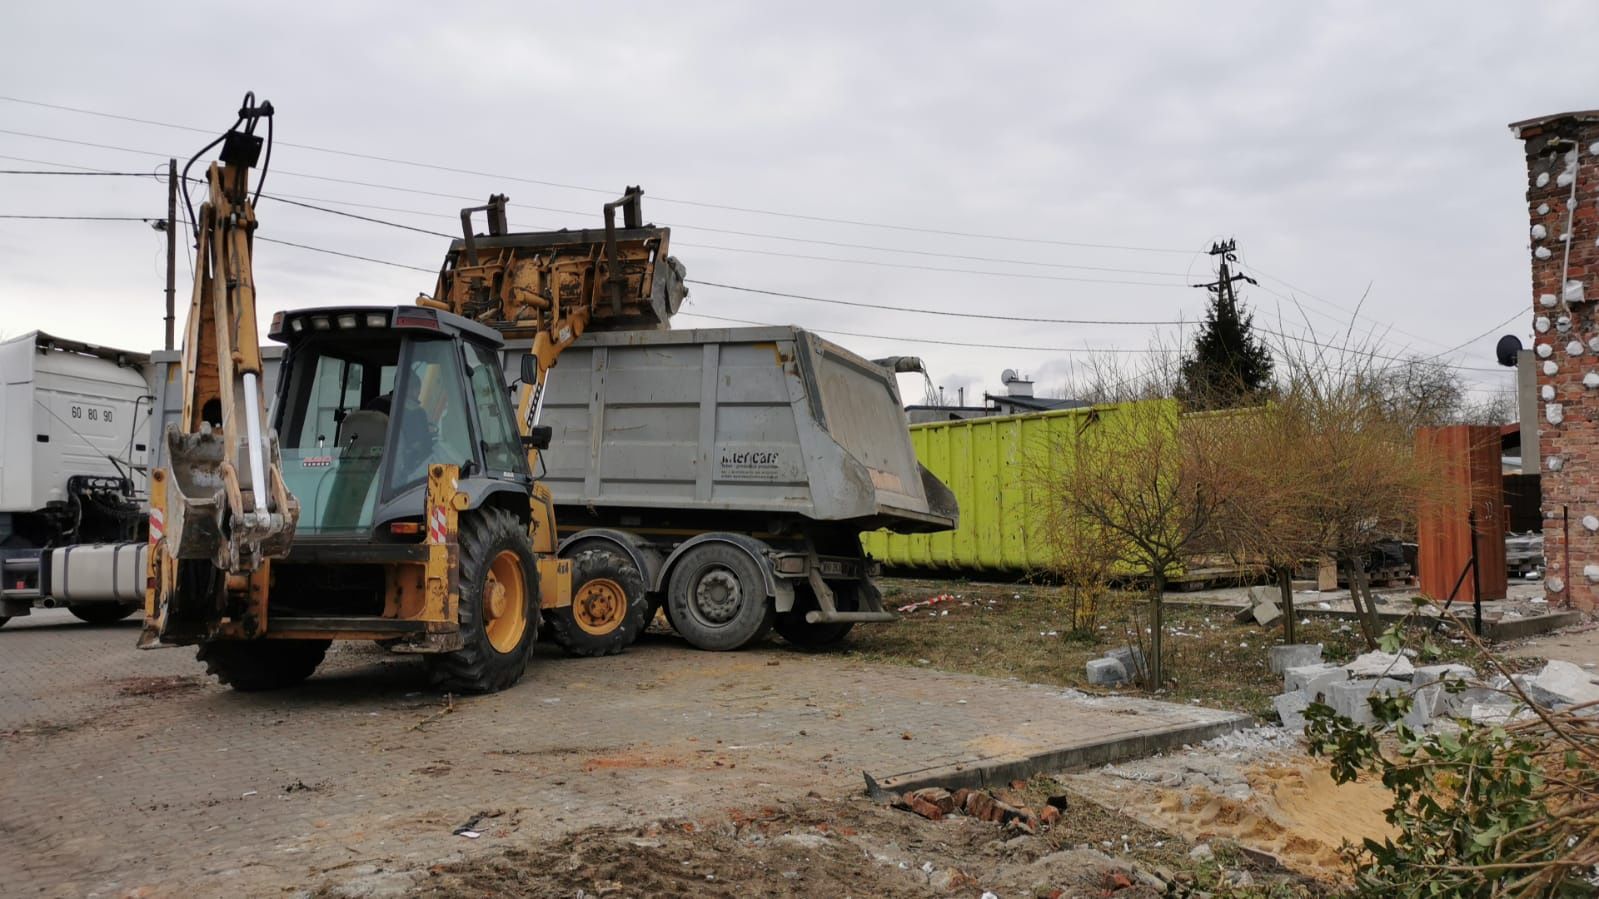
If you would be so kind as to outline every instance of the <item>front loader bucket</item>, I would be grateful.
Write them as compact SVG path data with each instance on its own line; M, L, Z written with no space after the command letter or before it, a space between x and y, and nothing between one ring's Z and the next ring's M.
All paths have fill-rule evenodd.
M238 475L225 459L227 436L205 422L198 433L186 434L169 425L166 435L168 466L172 475L166 492L166 536L169 554L178 559L209 559L218 568L232 572L255 570L262 559L286 556L292 541L298 510L297 502L288 497L288 508L275 512L245 512ZM273 475L280 464L276 436L269 439ZM279 496L286 497L279 483L252 493L262 498L275 486Z

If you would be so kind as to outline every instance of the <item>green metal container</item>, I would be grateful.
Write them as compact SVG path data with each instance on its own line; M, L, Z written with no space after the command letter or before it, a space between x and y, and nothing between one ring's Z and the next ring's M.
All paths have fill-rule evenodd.
M1087 428L1102 426L1108 416L1134 415L1143 404L1108 405L1058 411L919 424L909 427L917 460L955 493L961 512L957 529L929 534L895 534L880 530L862 535L864 548L874 558L893 568L1017 574L1054 569L1056 561L1044 525L1050 471L1074 464L1072 449L1075 437Z

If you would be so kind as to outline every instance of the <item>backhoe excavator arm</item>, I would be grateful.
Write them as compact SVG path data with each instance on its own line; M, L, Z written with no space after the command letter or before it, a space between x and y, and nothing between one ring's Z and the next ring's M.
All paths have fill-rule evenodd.
M196 253L194 284L183 346L183 408L181 420L167 427L164 522L165 555L174 560L209 560L214 567L236 578L256 571L265 560L287 554L298 516L298 503L284 486L276 437L266 425L251 249L256 225L249 173L263 155L269 163L272 106L247 93L234 126L194 156L184 170L185 202L195 229ZM207 198L196 212L188 197L189 170L201 156L220 144L219 160L207 167ZM263 121L268 126L265 140L255 132Z

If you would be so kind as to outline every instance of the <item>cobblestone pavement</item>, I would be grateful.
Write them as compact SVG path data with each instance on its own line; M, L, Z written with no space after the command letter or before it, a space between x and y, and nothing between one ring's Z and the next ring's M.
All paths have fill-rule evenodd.
M516 688L494 696L447 699L427 689L420 662L360 644L338 645L315 677L298 689L266 694L233 694L206 679L190 648L137 652L135 623L90 627L60 612L40 612L0 629L0 891L7 895L272 895L326 883L350 872L423 867L443 859L536 840L592 824L711 813L751 804L859 789L862 769L885 778L1126 738L1132 739L1235 718L1225 713L1146 701L1093 699L1047 687L858 662L842 654L801 654L773 644L736 654L701 653L668 636L648 636L621 657L569 660L545 651ZM451 830L484 811L480 840L454 836Z

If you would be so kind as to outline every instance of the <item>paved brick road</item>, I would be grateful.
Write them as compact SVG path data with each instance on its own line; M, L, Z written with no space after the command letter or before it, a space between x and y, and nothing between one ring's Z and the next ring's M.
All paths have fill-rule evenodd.
M420 662L354 644L335 651L314 678L299 689L268 694L233 694L205 680L190 649L135 651L136 625L92 627L55 611L13 621L0 632L0 889L6 895L117 895L143 886L149 895L268 895L324 883L344 872L424 866L460 851L480 852L597 823L704 813L802 795L811 788L837 794L860 787L860 770L899 776L1229 720L1224 713L1134 700L1092 700L1042 687L788 652L778 644L734 654L696 653L670 637L650 637L622 656L593 660L541 657L520 686L499 695L455 700L452 712L424 684ZM450 832L479 811L497 811L475 843Z

